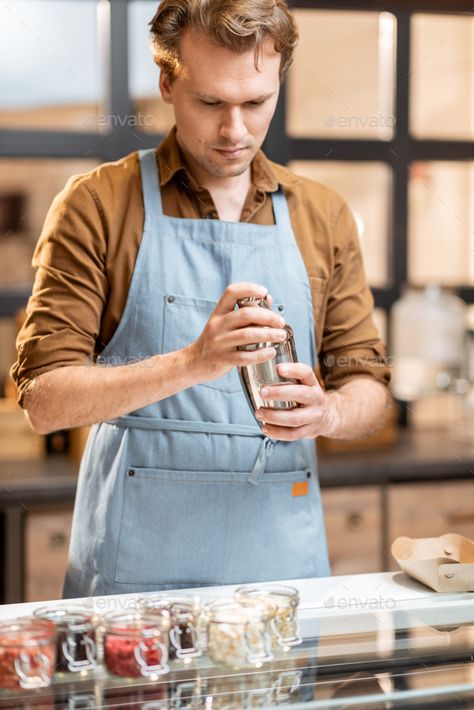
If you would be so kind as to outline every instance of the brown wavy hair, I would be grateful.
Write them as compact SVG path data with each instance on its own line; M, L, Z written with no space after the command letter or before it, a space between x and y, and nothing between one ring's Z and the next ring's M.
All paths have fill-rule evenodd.
M173 80L179 73L181 66L179 43L182 32L188 28L201 33L218 46L240 53L253 49L255 54L255 68L258 69L258 61L263 41L269 37L273 39L275 51L281 52L280 80L283 81L292 61L294 49L298 40L298 33L295 21L284 0L162 0L150 24L150 44L156 64Z

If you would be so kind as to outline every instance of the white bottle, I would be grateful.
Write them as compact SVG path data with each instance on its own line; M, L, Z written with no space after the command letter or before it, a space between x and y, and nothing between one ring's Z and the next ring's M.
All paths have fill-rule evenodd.
M406 290L398 301L394 305L392 313L393 323L393 335L392 350L394 357L394 366L392 374L392 388L396 398L405 401L413 401L424 395L432 394L449 388L460 375L463 363L465 338L466 308L464 302L452 293L443 292L438 285L432 284L426 287L424 291Z

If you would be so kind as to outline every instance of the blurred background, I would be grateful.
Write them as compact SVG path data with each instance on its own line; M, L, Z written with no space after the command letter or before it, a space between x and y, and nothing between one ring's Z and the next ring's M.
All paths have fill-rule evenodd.
M474 537L474 21L469 2L351 2L314 2L302 0L290 2L300 29L300 43L264 147L270 158L340 191L355 214L368 281L374 294L377 326L390 351L395 406L387 426L377 436L351 444L320 441L320 473L333 570L335 574L384 570L394 566L388 548L396 535L433 536L452 531ZM158 72L148 47L148 24L158 6L154 0L5 0L0 10L0 602L57 598L61 593L78 465L88 430L61 431L43 438L30 432L7 373L15 357L15 340L33 280L31 257L48 207L69 176L143 148L155 146L173 123L172 111L159 99Z

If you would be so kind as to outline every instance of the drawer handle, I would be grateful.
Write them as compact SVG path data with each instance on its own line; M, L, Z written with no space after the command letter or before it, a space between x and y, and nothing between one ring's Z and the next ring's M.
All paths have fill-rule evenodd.
M49 538L49 547L54 549L55 548L59 548L64 547L67 541L66 535L61 532L57 532L51 534Z
M356 512L351 512L347 517L347 527L350 529L356 529L361 527L363 520L363 518L361 514Z

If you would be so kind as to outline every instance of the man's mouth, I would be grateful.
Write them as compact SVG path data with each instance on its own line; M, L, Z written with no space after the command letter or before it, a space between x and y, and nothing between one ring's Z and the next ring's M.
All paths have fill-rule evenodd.
M215 150L221 155L226 158L233 159L241 156L249 148L245 147L227 148L215 148Z

